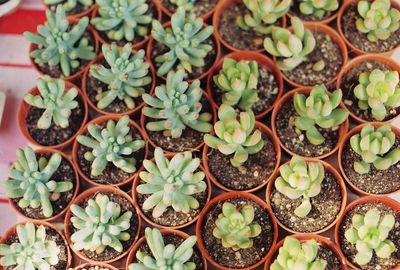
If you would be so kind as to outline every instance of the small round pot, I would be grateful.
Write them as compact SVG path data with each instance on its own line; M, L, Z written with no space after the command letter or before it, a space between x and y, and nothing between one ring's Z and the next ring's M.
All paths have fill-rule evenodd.
M341 193L342 198L340 211L334 221L324 228L314 232L305 233L299 232L289 228L285 225L274 215L274 217L279 225L281 227L287 231L294 234L306 236L312 234L320 234L332 228L343 214L344 213L347 201L347 192L345 184L341 176L337 170L327 162L321 160L310 158L304 158L308 162L316 162L321 163L324 167L325 171L327 171L332 174L335 178L340 187ZM271 205L271 200L270 200L274 186L277 176L274 180L269 182L266 193L266 201L268 205Z
M93 11L95 9L96 5L94 2L91 7L88 8L81 12L75 14L67 15L67 18L74 18L78 19L86 16L90 16L90 15ZM51 9L48 7L52 5L47 5L44 0L41 0L42 4L44 5L46 9Z
M213 77L222 69L224 58L230 58L236 61L247 60L252 61L256 61L260 65L266 67L269 71L273 73L273 74L276 79L279 89L274 102L270 108L259 114L255 116L257 120L260 120L270 112L271 112L274 106L282 95L283 91L283 82L282 75L279 69L278 69L273 61L263 54L257 52L247 51L237 51L226 55L221 59L220 59L218 63L214 68L212 72L208 75L207 82L207 87L208 95L210 96L213 103L216 108L218 108L218 106L214 99L212 94L213 90L212 86L213 82Z
M331 16L327 17L324 19L317 21L312 21L302 20L303 23L314 23L314 22L323 24L328 25L337 18L338 12L343 1L339 0L339 8L333 12L333 14ZM287 12L287 16L290 18L297 16L289 10L289 12Z
M277 131L277 127L276 123L277 119L277 116L281 109L283 105L287 103L291 98L292 100L295 93L299 93L307 95L311 93L311 88L298 88L288 92L281 98L275 106L272 113L271 121L271 125L274 136L281 146L286 152L292 156L301 156L295 153L286 147L279 137ZM309 157L303 156L303 158L308 158L323 159L334 154L338 149L340 145L344 139L345 134L346 134L349 127L349 123L348 119L340 125L337 145L329 152L320 156L313 157ZM339 108L344 108L342 101Z
M73 268L73 270L80 270L87 269L89 267L95 267L97 266L101 268L106 268L110 270L119 270L115 267L105 263L98 262L96 263L85 263L80 265Z
M349 204L346 208L343 215L342 215L338 221L335 226L335 243L336 241L338 248L342 251L342 255L343 253L342 248L340 244L340 239L339 235L340 227L346 214L357 206L360 205L370 203L382 203L398 212L399 214L400 210L400 204L399 202L395 200L385 196L386 197L380 196L382 197L372 196L366 196L358 199ZM344 258L347 264L351 269L358 270L362 270L354 265L348 258L344 256ZM398 264L393 270L399 269L400 264Z
M26 118L29 110L32 106L22 100L19 106L17 114L18 126L20 131L25 138L31 144L35 147L43 147L53 149L57 149L62 150L68 148L72 143L76 137L78 133L82 130L86 123L88 118L88 108L87 103L85 97L80 89L75 85L65 80L65 91L70 90L68 89L74 88L78 91L78 95L81 99L84 107L84 115L82 123L80 129L76 133L76 134L72 136L67 140L61 144L48 146L41 145L33 139L28 130L26 123ZM39 95L40 93L36 85L29 92L30 94L35 95Z
M165 14L168 18L169 21L173 13L166 7L163 5L162 0L156 0L164 15ZM202 18L204 22L205 21L209 19L213 15L216 8L216 6L201 16L199 17Z

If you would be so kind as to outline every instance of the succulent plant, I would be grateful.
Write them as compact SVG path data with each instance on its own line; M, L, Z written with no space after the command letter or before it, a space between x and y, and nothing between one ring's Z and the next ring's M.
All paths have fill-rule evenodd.
M129 155L141 149L145 146L145 142L142 140L134 140L130 134L129 120L129 116L122 116L116 124L113 120L109 120L104 128L102 128L94 124L88 124L88 131L91 137L82 135L77 136L77 141L81 144L92 149L92 151L84 153L84 158L92 163L91 168L91 174L94 176L100 176L109 162L113 163L113 165L128 173L132 173L136 171L136 160Z
M201 18L197 18L193 12L186 16L186 10L180 6L171 18L171 27L165 29L158 20L153 20L152 29L152 35L154 39L169 48L171 50L156 57L155 56L155 61L161 64L157 71L157 76L163 76L177 64L178 69L185 69L188 73L192 73L192 67L203 67L205 63L204 59L213 48L211 45L204 43L212 34L214 29L213 26L208 26L203 29L203 21Z
M396 140L396 135L391 129L390 125L384 125L376 129L370 124L365 125L359 134L353 135L350 139L350 143L351 147L357 154L361 156L361 161L355 161L353 166L355 171L361 174L367 174L370 170L370 164L373 164L376 169L381 170L386 170L393 165L397 164L400 160L400 148L390 149L393 147Z
M121 206L117 203L110 201L109 196L99 193L93 198L89 199L85 208L83 208L75 204L71 205L71 211L73 215L71 218L71 222L76 231L71 236L71 240L73 243L73 248L78 251L85 250L91 251L100 254L108 247L112 248L118 252L123 252L123 246L121 241L128 241L131 237L130 233L126 231L130 228L131 224L130 220L132 216L132 211L127 211L121 214Z
M55 241L49 239L46 234L46 229L42 224L36 228L34 224L30 222L26 222L28 223L16 225L16 230L17 238L15 242L9 245L7 244L0 244L0 256L3 256L0 260L0 265L8 269L13 265L13 269L31 269L45 270L53 268L52 266L58 265L59 260L58 255L60 254L60 250Z
M222 68L217 75L214 76L213 79L218 88L219 88L225 92L222 101L224 104L232 106L236 105L243 110L251 109L252 105L258 100L257 90L258 78L259 76L258 65L256 61L249 61L243 60L238 62L233 59L228 58L224 58L223 64Z
M152 229L148 227L145 231L146 240L152 254L150 255L140 251L135 254L139 262L135 263L129 265L128 270L174 270L178 269L185 270L195 270L196 266L194 262L189 261L193 254L193 248L197 240L197 236L191 236L186 239L177 247L173 244L165 245L163 237L161 233L158 229Z
M314 270L324 270L327 265L327 261L323 259L317 257L319 248L318 244L314 239L308 240L302 243L297 239L291 236L287 236L284 241L283 246L279 249L279 253L277 257L270 267L271 270L291 270L295 269Z
M184 9L189 11L193 9L195 4L197 0L170 0L171 3L178 7L183 7Z
M237 209L234 204L228 202L224 202L222 206L222 213L218 215L218 219L215 222L215 227L213 231L213 236L221 240L222 246L226 248L231 248L236 251L241 249L245 249L253 247L253 238L257 237L261 233L262 229L260 225L254 222L254 218L255 210L253 206L249 204L245 205L240 209Z
M283 58L276 61L278 68L283 71L293 70L295 68L307 59L307 55L313 51L316 45L316 41L312 33L309 29L305 29L303 24L300 19L296 17L292 17L291 22L293 29L293 33L284 28L274 26L272 29L272 38L267 36L264 40L264 46L268 53L276 57Z
M373 2L369 1L359 1L357 7L358 13L361 18L357 19L356 26L359 32L367 34L368 41L375 42L379 40L385 40L389 38L391 33L395 32L399 29L400 11L395 8L391 7L391 0L374 0Z
M400 97L399 74L397 71L383 71L375 68L372 72L364 72L359 75L359 84L354 89L354 94L358 100L358 105L360 109L365 110L371 109L372 116L377 120L382 121L386 116L387 112L386 108L395 108L400 106Z
M183 80L185 72L179 69L176 73L171 70L168 74L166 84L156 87L154 97L145 93L142 97L148 107L143 108L142 112L146 116L151 118L160 120L146 123L146 129L152 131L163 131L164 135L176 138L181 137L183 130L188 127L197 131L205 133L212 131L212 125L209 123L212 119L212 114L205 112L201 112L202 106L201 102L202 95L202 91L199 80L195 80L190 85Z
M94 4L93 1L93 0L59 0L44 0L44 4L47 5L55 5L62 4L64 8L64 10L68 12L71 11L80 5L81 5L85 8L89 8L90 7Z
M377 208L373 208L368 210L365 215L355 214L352 218L352 224L349 229L345 231L345 238L352 244L356 245L357 253L355 257L355 262L360 265L364 265L371 261L374 252L378 258L388 258L396 249L394 243L388 239L389 232L392 230L395 224L395 216L388 214L382 216Z
M61 155L57 153L52 154L49 159L42 157L38 160L32 148L26 147L26 148L17 150L16 153L17 159L14 164L14 166L9 172L9 179L4 184L6 197L13 199L19 199L18 206L22 208L32 207L33 208L41 208L44 216L48 218L53 215L53 209L50 198L53 193L60 193L70 191L73 187L72 182L66 181L57 181L53 178L53 174L57 171L61 163L62 159Z
M63 76L69 76L72 74L72 70L78 68L82 62L82 60L90 60L96 57L96 54L93 46L89 44L89 40L83 36L90 20L86 17L81 18L75 25L70 25L65 15L64 9L62 5L58 5L55 13L53 13L49 10L46 11L47 22L43 25L39 25L37 29L39 34L35 34L30 32L24 32L24 36L32 43L37 44L38 48L36 50L32 51L30 55L38 65L47 63L50 66L60 66Z
M327 12L331 12L336 10L339 8L339 4L338 0L300 0L299 8L301 13L304 14L309 15L313 15L319 18L323 18Z
M142 94L146 92L144 87L150 84L152 80L151 76L149 76L149 67L144 58L145 53L144 50L140 50L136 53L132 54L132 46L128 43L120 50L114 42L111 46L104 44L102 48L104 57L108 64L109 68L99 64L93 64L90 68L90 75L108 85L108 90L101 93L96 99L98 99L97 107L103 109L110 105L115 99L123 100L125 104L129 109L133 109L136 105L134 99L142 96Z
M275 188L287 197L294 200L302 197L303 201L294 211L295 215L303 218L308 215L312 208L310 198L317 196L321 190L321 184L325 176L324 166L318 162L307 162L302 158L298 156L294 156L289 163L282 165L279 169L280 175L275 182Z
M301 131L306 131L306 136L309 142L315 145L319 145L323 143L325 139L316 127L316 125L323 129L336 128L348 118L349 113L345 110L341 108L337 108L341 102L342 96L342 91L339 89L330 94L324 85L316 85L311 91L308 97L299 93L295 93L293 101L295 109L298 115L295 119L295 126Z
M219 109L218 114L219 120L214 126L215 136L208 134L204 135L204 142L210 147L218 150L225 155L235 154L230 160L231 164L235 167L240 167L248 159L248 155L257 153L263 148L264 142L262 138L262 134L260 130L254 130L255 122L255 118L254 113L250 110L244 112L240 112L239 120L237 119L237 115L234 109L230 106L222 104Z

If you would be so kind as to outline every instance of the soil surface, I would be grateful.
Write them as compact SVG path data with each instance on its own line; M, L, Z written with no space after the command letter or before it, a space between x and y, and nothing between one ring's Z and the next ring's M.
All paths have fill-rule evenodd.
M68 270L75 270L73 269L82 270L110 270L109 268L98 266L88 266L90 267L77 268L71 268Z
M218 1L219 0L197 0L196 2L195 0L193 11L196 16L196 17L200 17L204 15L211 10L217 5ZM161 0L161 4L170 12L173 14L177 10L177 6L174 4L172 4L170 0Z
M338 10L333 11L329 11L325 12L324 16L320 17L318 17L313 14L309 14L309 15L301 13L300 9L299 8L301 2L299 1L293 1L292 4L290 11L291 15L299 17L300 19L304 21L315 22L319 22L324 20L327 19L335 14L340 9L341 5L341 1L339 1L339 5Z
M66 15L69 16L75 15L80 13L84 12L92 7L95 3L89 6L86 6L82 5L78 0L76 6L76 7L69 11L65 11ZM64 0L59 3L52 5L47 5L47 6L52 12L56 12L56 9L58 5L66 4L64 3L68 2L68 0ZM95 2L94 0L93 2Z

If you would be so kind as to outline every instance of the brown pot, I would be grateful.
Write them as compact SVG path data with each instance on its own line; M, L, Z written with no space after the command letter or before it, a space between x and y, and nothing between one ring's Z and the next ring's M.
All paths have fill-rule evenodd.
M196 235L198 238L198 244L201 252L204 257L213 265L218 269L227 270L233 270L232 268L228 268L221 265L212 258L206 248L204 244L202 230L202 225L206 215L214 206L221 202L234 198L241 198L248 199L253 201L265 209L268 213L271 219L274 233L273 237L273 241L270 249L266 255L257 263L248 267L240 269L235 267L236 270L249 270L257 268L261 265L266 261L268 257L272 256L274 248L276 244L278 237L278 227L272 212L267 204L262 200L258 197L252 194L244 192L226 192L228 193L223 193L212 199L201 212L199 219L196 225Z
M339 8L336 10L334 12L331 16L321 20L317 21L307 21L302 19L302 22L305 23L311 23L315 22L323 24L328 25L337 18L338 12L340 8L340 4L341 6L343 1L341 1L339 0ZM296 15L289 11L287 14L288 17L291 18L295 16L297 16Z
M166 7L162 4L162 0L155 0L156 2L159 6L164 14L169 17L168 20L169 20L173 13ZM216 8L216 6L201 16L199 17L202 18L204 22L205 21L209 19L213 14Z
M88 107L86 102L85 97L80 89L75 85L65 80L65 91L70 90L68 89L74 88L78 90L78 95L81 99L84 107L84 117L80 128L75 135L70 137L69 139L62 143L57 145L45 146L41 145L33 139L29 132L26 124L26 120L27 114L31 106L23 100L22 101L19 106L17 114L18 125L21 133L28 141L28 142L36 147L43 147L62 150L67 148L70 146L77 135L83 128L87 121L88 115ZM29 91L30 94L35 95L41 94L36 86Z
M213 77L222 69L224 58L230 58L236 61L246 60L255 61L260 65L266 67L269 71L273 73L277 81L279 89L275 100L271 107L265 111L255 116L257 120L259 120L269 113L282 95L283 89L283 82L282 75L279 69L278 69L273 61L263 54L255 52L249 51L237 51L227 55L220 59L218 63L214 68L212 72L208 76L207 83L207 87L208 95L210 96L215 107L218 109L218 106L214 99L212 94L213 90L212 86L213 82Z
M76 270L80 270L87 269L89 267L97 266L101 268L106 268L110 270L117 270L119 269L115 267L105 263L98 262L96 263L85 263L80 265L73 268L71 269Z
M90 196L97 193L101 192L106 193L112 193L122 197L129 201L134 211L138 212L134 205L132 198L123 191L114 187L110 186L97 186L99 187L94 187L87 190L81 193L72 203L78 205L84 201ZM97 261L95 261L88 258L80 251L75 250L72 248L73 244L71 240L71 236L72 234L71 230L72 222L71 224L72 213L69 207L65 217L64 224L65 235L68 243L72 250L79 258L91 263L100 263ZM138 227L136 235L132 235L132 239L134 239L133 243L128 249L118 256L110 260L105 261L101 261L101 263L109 263L117 261L125 257L130 251L139 237L141 226L141 220L138 214Z
M342 247L340 245L339 231L342 222L347 213L356 207L356 206L369 203L382 203L398 212L399 214L400 210L400 203L397 201L388 197L384 196L379 197L375 196L366 196L358 199L349 204L346 208L343 215L340 218L336 224L335 229L335 241L337 244L340 250L342 251ZM357 270L361 270L361 269L355 266L348 258L344 256L344 258L346 261L347 265L351 267L351 269ZM393 270L399 269L400 264L398 264Z
M271 124L273 133L282 148L288 153L292 156L299 155L287 148L279 138L277 131L276 120L277 122L277 116L280 110L284 104L288 102L288 100L292 99L295 93L299 93L307 95L311 93L311 88L297 88L285 94L278 102L275 106L272 113ZM349 123L348 119L340 125L337 145L329 152L323 155L314 157L303 157L306 158L310 158L323 159L334 154L338 149L340 145L344 139L345 134L346 134L349 127ZM339 107L344 108L342 101Z
M95 9L96 5L97 4L93 3L92 6L81 12L74 14L68 15L67 17L68 19L72 18L78 19L86 16L90 16L90 15L93 11ZM52 6L50 5L46 5L44 1L45 0L41 0L42 4L47 8L45 9L49 9L49 6Z

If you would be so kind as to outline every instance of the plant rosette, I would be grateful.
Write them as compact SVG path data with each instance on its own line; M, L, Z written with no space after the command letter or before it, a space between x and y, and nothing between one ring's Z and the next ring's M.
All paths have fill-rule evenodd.
M187 10L193 12L197 17L201 17L205 21L206 21L213 16L215 10L219 0L198 0L200 1L194 0L157 0L163 13L169 17L171 17L176 11L179 6L183 6Z
M42 0L43 5L45 5L47 9L52 10L50 11L55 12L56 10L57 5L63 5L66 10L66 14L68 18L78 18L78 19L83 17L88 16L92 13L96 6L95 0L75 0L71 1L65 0ZM71 4L72 1L72 6Z
M344 139L340 146L338 154L338 161L340 170L344 178L351 189L361 196L369 195L382 196L387 196L397 193L400 189L400 180L397 175L400 175L399 153L394 152L400 152L400 129L387 124L393 134L389 135L386 131L378 135L386 138L375 141L376 137L370 133L385 125L381 123L373 122L372 123L362 124L351 129ZM368 137L371 138L368 142L367 138L363 140L369 148L363 148L365 157L371 153L372 159L367 161L363 167L358 169L359 165L364 165L364 158L354 150L352 145L358 145L356 141L358 135L360 139ZM361 136L362 129L369 125L374 128L368 131L364 128L365 135ZM379 142L379 153L372 149L373 145ZM389 162L388 166L379 161L384 161ZM353 144L350 140L354 140ZM369 170L365 169L369 166Z
M264 263L267 257L271 256L278 237L278 227L271 211L265 202L256 196L252 194L244 192L228 192L220 195L211 200L202 211L196 225L196 233L200 250L205 258L213 265L220 269L255 269Z
M352 269L359 270L371 270L375 269L390 270L398 269L400 265L400 258L398 254L395 250L399 250L400 218L400 203L388 197L366 196L356 200L348 205L344 213L336 224L335 229L335 241L339 247L345 258L346 262Z
M302 21L308 23L315 22L324 24L328 25L336 19L341 5L342 5L343 0L325 0L321 2L316 2L312 0L303 0L299 1L294 1L289 12L287 14L290 19L293 15L299 17ZM312 4L319 3L319 7L317 8Z
M105 263L97 263L91 262L93 263L85 263L78 266L74 267L71 269L68 270L117 270L119 269L115 267Z
M87 190L83 192L73 201L73 205L68 210L64 222L64 226L66 238L72 250L79 258L91 263L109 263L117 261L127 256L133 247L139 237L141 225L141 221L131 197L124 192L114 187L106 186L99 186Z
M218 74L221 74L225 59L231 59L239 63L245 62L247 65L251 65L255 60L258 66L257 71L253 71L250 75L244 72L240 73L240 68L236 69L237 75L231 78L227 75L230 69L227 68L227 74L224 73L224 77L231 80L228 83L231 88L230 91L234 90L236 79L241 80L245 74L248 76L242 82L247 85L248 89L244 85L244 89L253 91L256 90L257 94L257 100L251 107L257 120L261 119L269 113L282 95L283 89L283 81L281 73L272 60L260 53L248 51L238 51L226 55L221 59L208 76L207 83L207 89L208 93L217 109L222 103L224 94L229 93L226 89L220 89L215 81ZM251 74L255 74L257 84L251 87L249 84L254 84L252 81ZM245 91L242 92L242 97L234 107L237 109L244 95L246 95Z
M100 116L89 122L79 134L78 136L86 137L85 141L90 143L90 147L86 142L84 145L80 143L78 137L74 142L72 153L72 158L79 174L86 182L92 185L112 185L116 187L125 186L132 182L148 153L148 144L145 142L146 138L141 128L132 120L128 120L122 129L118 123L122 118L127 116ZM115 127L109 127L110 122L114 123ZM129 126L129 131L125 128ZM96 135L101 132L100 136ZM98 160L94 159L98 156Z

